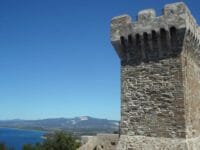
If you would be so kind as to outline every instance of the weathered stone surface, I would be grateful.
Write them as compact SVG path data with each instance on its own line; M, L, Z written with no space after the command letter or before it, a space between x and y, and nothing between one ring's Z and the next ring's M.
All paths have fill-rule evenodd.
M83 136L82 139L83 144L82 142L83 147L82 145L78 150L116 150L116 147L118 143L119 136L116 134L99 134L96 136Z
M138 20L134 23L129 15L125 15L113 18L111 24L111 42L120 58L121 62L121 97L122 101L121 109L120 140L118 149L123 150L159 150L163 149L176 150L200 150L200 134L200 40L200 28L184 3L167 4L164 8L162 16L157 17L155 11L151 9L140 11L138 14Z
M200 137L196 138L187 139L181 138L170 138L156 137L138 136L129 136L123 135L120 137L120 141L118 145L117 150L199 150L200 148Z
M185 128L184 109L182 77L182 72L181 62L180 58L170 58L168 59L164 59L157 62L142 63L136 66L126 65L122 66L122 73L121 71L122 79L122 104L121 108L122 112L121 131L121 134L126 135L143 135L157 137L185 137Z
M182 54L182 58L183 70L183 76L184 82L183 82L185 94L185 106L186 126L187 138L194 138L199 136L200 134L200 60L200 51L199 53L200 48L200 44L198 40L195 36L188 31L185 38L184 46L184 50Z

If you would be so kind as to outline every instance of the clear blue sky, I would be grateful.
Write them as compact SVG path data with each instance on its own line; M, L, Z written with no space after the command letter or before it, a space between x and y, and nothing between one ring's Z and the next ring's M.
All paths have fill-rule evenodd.
M24 119L36 119L58 117L71 117L84 115L102 118L115 119L120 119L120 66L118 57L115 52L110 43L109 34L109 28L111 17L127 13L135 19L137 12L142 9L149 8L155 8L161 15L161 10L166 3L176 2L176 0L1 0L0 3L0 119L13 119L17 118ZM186 2L196 19L200 20L200 0L188 0Z

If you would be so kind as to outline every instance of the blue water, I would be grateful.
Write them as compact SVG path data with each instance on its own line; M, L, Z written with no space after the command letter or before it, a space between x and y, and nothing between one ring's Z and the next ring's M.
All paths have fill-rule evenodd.
M6 143L5 144L9 147L14 147L14 150L22 150L22 146L25 144L34 144L38 142L42 142L43 141L42 136L46 133L42 131L23 130L17 129L4 128L0 128L0 142Z

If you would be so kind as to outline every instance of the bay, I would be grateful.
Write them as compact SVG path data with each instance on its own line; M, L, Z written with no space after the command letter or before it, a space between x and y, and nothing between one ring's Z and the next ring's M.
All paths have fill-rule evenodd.
M6 144L6 146L15 148L13 149L16 150L22 150L23 145L26 144L34 144L38 142L42 142L43 140L42 136L47 132L42 131L28 130L17 129L7 128L0 128L0 142L2 142Z

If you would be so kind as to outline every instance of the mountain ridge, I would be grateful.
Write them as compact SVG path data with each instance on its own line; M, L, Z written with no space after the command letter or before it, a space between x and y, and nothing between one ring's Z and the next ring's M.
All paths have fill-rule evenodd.
M58 131L62 130L76 135L93 135L99 133L110 133L117 132L119 127L119 121L113 120L95 118L88 116L78 116L80 117L68 118L51 118L35 120L24 120L20 119L6 120L0 120L0 127L16 128L23 129L28 129L41 130L55 132L53 131Z

